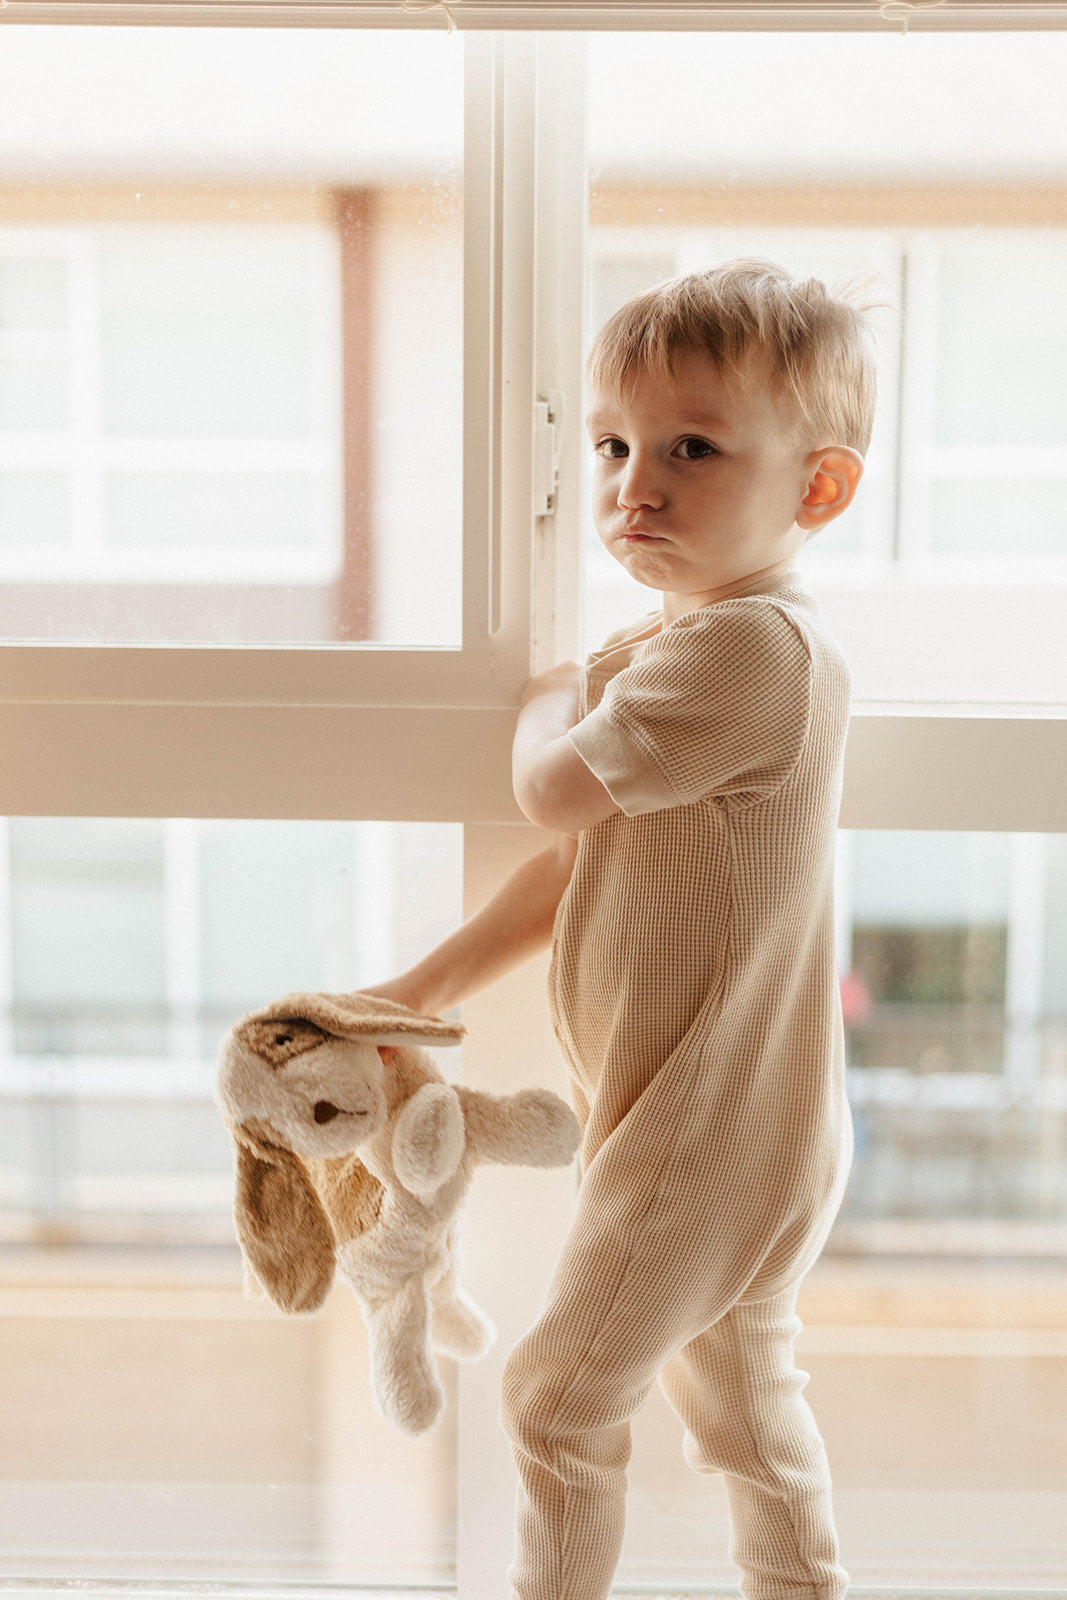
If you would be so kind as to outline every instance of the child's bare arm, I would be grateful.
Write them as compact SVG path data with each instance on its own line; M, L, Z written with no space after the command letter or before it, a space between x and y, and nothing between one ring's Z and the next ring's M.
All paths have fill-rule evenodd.
M589 827L620 811L609 792L583 761L566 735L578 720L578 692L580 669L576 662L566 662L530 679L524 692L513 747L513 786L517 802L529 820L539 826L571 833Z
M561 834L550 846L521 865L483 908L406 973L367 992L398 1001L425 1015L437 1015L476 993L543 950L550 942L556 910L570 879L577 848L576 839Z

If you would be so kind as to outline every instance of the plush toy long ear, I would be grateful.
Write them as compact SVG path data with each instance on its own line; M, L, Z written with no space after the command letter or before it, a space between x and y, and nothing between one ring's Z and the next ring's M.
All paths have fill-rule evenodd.
M241 1025L252 1023L260 1026L274 1022L310 1024L328 1034L346 1038L361 1038L374 1045L439 1047L459 1044L466 1031L462 1025L414 1012L397 1002L357 991L343 994L312 992L291 993L243 1019Z
M297 1156L285 1148L255 1137L235 1136L237 1151L235 1217L237 1234L247 1262L274 1304L287 1313L311 1312L325 1299L334 1273L335 1243L329 1220Z

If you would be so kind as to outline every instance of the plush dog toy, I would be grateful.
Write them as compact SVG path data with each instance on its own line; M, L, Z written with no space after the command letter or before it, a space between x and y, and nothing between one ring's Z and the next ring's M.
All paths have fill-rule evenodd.
M579 1143L578 1121L559 1096L540 1088L499 1097L447 1082L421 1045L456 1045L465 1030L371 995L292 994L239 1020L224 1038L220 1053L216 1101L237 1145L236 1229L247 1264L272 1301L286 1313L310 1312L324 1301L335 1272L352 1286L369 1332L372 1392L381 1413L408 1433L420 1434L436 1423L445 1400L432 1350L460 1359L479 1359L495 1338L493 1326L458 1284L457 1212L476 1164L489 1162L551 1168L569 1163Z

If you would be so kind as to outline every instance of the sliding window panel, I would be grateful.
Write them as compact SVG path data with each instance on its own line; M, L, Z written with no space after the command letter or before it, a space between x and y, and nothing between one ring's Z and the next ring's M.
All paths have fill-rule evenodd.
M857 700L847 747L837 935L857 1149L850 1189L826 1252L803 1286L797 1360L829 1449L844 1562L857 1584L1014 1593L1061 1584L1067 1461L1048 1410L1067 1382L1062 994L1064 769L1063 542L1054 491L1063 434L1061 228L1067 224L1067 150L1058 109L1065 36L815 37L711 33L598 36L590 41L590 321L594 330L625 299L662 278L736 256L760 256L841 283L874 304L880 389L874 439L856 507L802 553L801 570L853 665ZM637 1592L682 1592L735 1582L723 1485L685 1469L680 1422L657 1393L636 1420L621 1582ZM617 573L587 526L583 549L587 645L658 606L659 596ZM837 87L817 119L801 103L817 80Z
M0 567L9 577L1 722L9 752L4 799L9 812L221 815L276 815L519 820L510 795L507 748L516 702L535 655L574 654L572 546L556 532L575 516L581 341L562 332L581 320L583 95L576 41L404 34L16 29L0 116L9 119L0 294L0 472ZM80 115L77 81L67 122L47 72L63 83L84 65L112 111L101 122ZM543 435L556 434L534 482L536 398L555 397ZM187 120L163 89L172 73L192 110ZM211 86L233 78L244 121Z
M389 977L450 930L462 914L461 831L453 825L39 818L5 824L0 914L5 951L0 1090L5 1107L0 1155L0 1294L5 1433L0 1452L0 1568L21 1578L313 1582L450 1586L456 1566L456 1389L454 1368L444 1363L449 1407L437 1432L415 1443L384 1422L371 1403L367 1347L355 1298L341 1283L311 1317L289 1318L245 1292L233 1228L233 1148L212 1099L217 1041L236 1017L292 988L343 990ZM457 1051L442 1054L441 1068L454 1077L461 1066Z
M854 507L803 550L801 563L850 659L859 702L1063 707L1067 702L1061 634L1067 539L1061 508L1065 455L1064 252L1067 235L1067 143L1058 109L1067 51L1064 34L797 37L709 32L701 35L597 36L591 48L591 320L597 325L624 297L664 276L740 254L771 258L802 275L812 271L869 303L878 352L879 401L865 476ZM587 643L649 606L598 548L587 533ZM836 85L817 119L805 114L804 95L816 80Z
M0 63L4 155L0 164L0 505L0 631L7 640L110 643L325 644L353 641L456 648L462 635L463 45L434 35L29 29L12 32Z

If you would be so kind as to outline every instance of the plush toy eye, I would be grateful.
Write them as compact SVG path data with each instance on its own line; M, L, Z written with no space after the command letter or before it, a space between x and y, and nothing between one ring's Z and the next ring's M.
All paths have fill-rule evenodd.
M316 1124L322 1125L330 1122L337 1116L342 1114L339 1108L327 1101L320 1101L315 1104L313 1113Z

